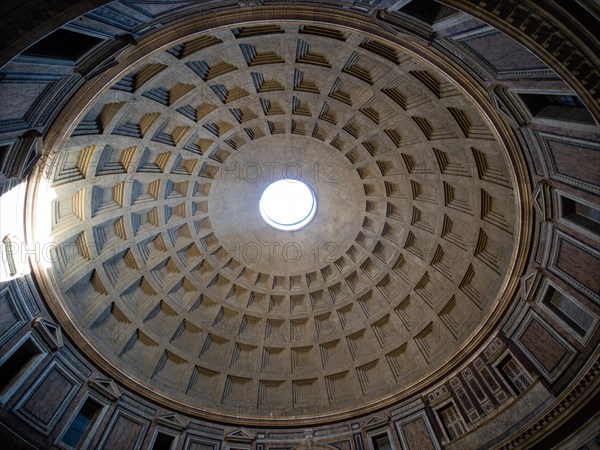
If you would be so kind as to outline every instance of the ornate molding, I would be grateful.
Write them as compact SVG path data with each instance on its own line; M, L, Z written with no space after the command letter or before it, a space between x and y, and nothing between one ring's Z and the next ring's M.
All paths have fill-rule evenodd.
M581 375L576 383L572 384L573 387L562 394L557 399L550 407L527 426L527 428L513 435L498 446L497 450L511 450L517 448L525 448L530 446L543 437L542 433L547 436L551 429L555 429L569 417L569 416L582 407L593 397L592 392L597 391L599 386L600 362L598 358L598 351L596 351L596 356L592 359L584 373Z
M554 11L538 6L533 2L524 3L517 0L445 0L444 3L461 10L466 11L509 35L532 51L569 83L584 101L598 122L600 119L600 72L598 60L598 49L588 47L565 22L565 18L553 15Z

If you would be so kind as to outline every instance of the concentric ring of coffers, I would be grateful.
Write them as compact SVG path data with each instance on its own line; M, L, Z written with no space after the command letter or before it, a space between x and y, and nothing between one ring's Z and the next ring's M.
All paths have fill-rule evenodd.
M205 411L235 411L241 417L268 417L275 409L280 417L317 416L364 405L399 391L452 359L490 312L513 252L515 209L511 179L499 141L472 101L443 73L392 44L329 26L272 24L209 32L152 57L115 83L85 115L62 150L54 157L50 182L41 184L35 211L40 220L36 237L55 243L46 263L61 293L63 305L100 355L122 372L173 400ZM276 232L267 224L242 215L243 211L258 210L257 202L241 206L233 236L216 227L215 192L234 183L241 191L258 197L264 184L286 177L285 163L276 165L264 153L278 151L275 141L322 148L318 156L285 158L305 170L299 177L317 191L330 180L313 223L294 232L295 239L275 243L263 237ZM335 228L339 207L323 205L351 197L352 218L345 227ZM228 163L263 145L262 155L238 165ZM333 237L322 243L307 233L320 227ZM220 198L218 212L240 203L227 196ZM294 265L298 252L311 262ZM352 174L336 178L339 169Z

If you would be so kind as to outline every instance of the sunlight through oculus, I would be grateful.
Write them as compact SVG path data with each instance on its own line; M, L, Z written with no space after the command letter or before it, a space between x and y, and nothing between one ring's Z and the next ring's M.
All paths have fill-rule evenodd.
M293 231L301 229L309 223L313 218L316 212L317 204L315 196L312 190L304 183L298 180L286 179L282 179L271 184L266 188L261 197L259 204L260 213L263 218L268 224L277 229L287 231Z

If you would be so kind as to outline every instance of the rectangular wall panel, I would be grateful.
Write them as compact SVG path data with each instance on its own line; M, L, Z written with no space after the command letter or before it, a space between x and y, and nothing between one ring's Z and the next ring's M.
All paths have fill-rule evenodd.
M561 373L566 369L576 353L575 349L548 324L534 312L530 310L528 314L523 321L517 330L513 339L520 348L547 379L552 382L556 380Z
M597 251L577 241L568 235L556 230L553 239L552 252L549 264L549 268L555 273L577 289L598 302L600 301L600 278L597 273L600 267L600 252Z
M12 282L0 290L0 346L4 344L11 336L27 322L27 317L18 295L14 284Z
M185 441L183 449L186 450L217 450L219 447L219 443L199 436L188 435Z
M130 449L135 450L140 449L143 440L150 424L149 420L135 415L120 408L116 409L99 443L98 448L111 450L122 449Z
M439 450L440 447L427 417L423 410L419 412L408 416L395 422L396 428L403 450Z
M543 133L539 133L545 145L548 156L552 177L568 184L594 192L598 192L598 185L600 185L600 171L597 170L600 165L600 146L597 142L593 142L556 135Z
M45 435L50 433L58 420L70 403L83 383L83 379L57 357L48 366L18 402L14 409L15 414Z

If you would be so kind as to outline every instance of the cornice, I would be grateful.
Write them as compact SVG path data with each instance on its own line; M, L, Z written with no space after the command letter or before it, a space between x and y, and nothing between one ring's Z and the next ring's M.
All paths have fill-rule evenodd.
M551 405L523 428L498 445L495 449L500 450L509 450L517 448L529 448L562 425L565 421L589 402L600 389L600 349L596 349L595 353L586 366L571 384L569 389L565 390Z

